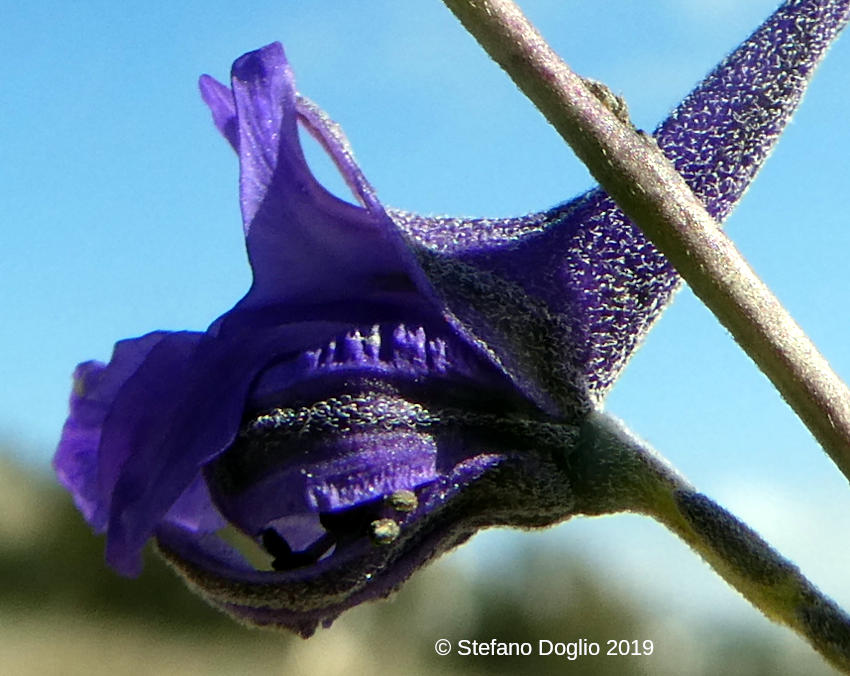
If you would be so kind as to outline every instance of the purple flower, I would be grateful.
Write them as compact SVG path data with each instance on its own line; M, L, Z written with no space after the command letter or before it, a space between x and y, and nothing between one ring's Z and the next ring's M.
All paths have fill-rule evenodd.
M489 525L545 526L576 514L570 456L583 420L600 402L680 281L672 268L601 190L594 190L549 211L511 220L427 218L383 207L359 169L339 128L297 91L281 46L273 43L234 62L231 89L204 75L199 86L217 127L240 156L240 202L254 283L244 298L203 332L156 332L117 343L110 363L86 362L76 368L69 416L53 464L92 529L107 533L106 561L125 576L139 573L141 549L151 537L174 566L214 604L251 623L285 626L306 636L350 606L390 593L423 564ZM727 215L754 176L803 93L808 76L847 17L847 2L799 0L786 3L684 101L656 131L657 142L718 220ZM325 190L309 172L298 139L298 123L323 144L360 204L345 203ZM268 553L268 569L258 570L219 535L229 523Z

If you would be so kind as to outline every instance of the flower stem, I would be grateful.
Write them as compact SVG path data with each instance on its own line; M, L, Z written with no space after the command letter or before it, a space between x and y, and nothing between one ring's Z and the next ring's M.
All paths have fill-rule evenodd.
M512 0L443 0L463 24L548 119L628 217L641 228L777 388L845 476L850 480L850 391L729 240L670 163L650 139L625 123L561 60Z
M605 414L597 413L590 416L582 429L577 449L569 454L571 484L576 496L576 512L588 515L599 515L620 512L636 512L651 516L675 533L693 549L722 577L770 619L787 626L802 636L837 669L850 674L850 617L802 575L797 566L783 557L750 528L726 510L696 490L645 443L638 439L621 424Z

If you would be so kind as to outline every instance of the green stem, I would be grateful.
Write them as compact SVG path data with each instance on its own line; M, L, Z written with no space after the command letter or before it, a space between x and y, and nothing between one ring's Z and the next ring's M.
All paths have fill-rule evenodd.
M787 626L803 637L837 669L850 674L850 617L802 575L798 567L783 557L750 528L708 497L698 492L661 457L618 422L602 413L594 413L582 428L577 449L569 455L571 484L576 496L576 511L589 516L632 511L651 516L675 533L695 551L722 577L770 619Z
M750 267L657 147L610 111L579 77L556 55L512 0L443 0L463 24L548 119L628 217L641 228L777 388L846 477L850 480L850 392L812 343Z

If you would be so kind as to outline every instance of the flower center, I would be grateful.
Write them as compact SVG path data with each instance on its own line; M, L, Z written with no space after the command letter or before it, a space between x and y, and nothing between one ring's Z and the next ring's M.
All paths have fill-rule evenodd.
M415 510L418 505L416 494L409 490L399 490L380 501L375 501L336 512L323 512L319 514L319 521L325 532L303 549L295 552L285 537L275 527L269 527L261 532L260 537L263 546L273 558L272 567L279 571L290 570L315 563L337 547L367 535L377 545L388 545L397 539L401 531L400 521L404 519L404 514Z
M458 456L451 446L440 443L434 431L442 422L424 406L388 392L370 390L355 394L344 394L301 407L272 409L246 423L232 447L205 467L205 475L217 505L228 520L259 541L274 558L273 567L281 571L308 565L367 536L377 545L395 541L406 517L417 508L416 490L437 480L443 468L453 466Z
M260 411L247 419L232 446L205 467L204 474L217 507L228 520L257 541L272 555L275 570L290 570L314 563L368 537L376 545L393 543L416 513L424 493L436 489L471 452L460 432L476 414L489 418L508 409L515 412L524 406L502 376L461 343L438 331L394 325L353 331L271 367L260 376L249 401L249 411ZM273 401L274 406L255 407Z

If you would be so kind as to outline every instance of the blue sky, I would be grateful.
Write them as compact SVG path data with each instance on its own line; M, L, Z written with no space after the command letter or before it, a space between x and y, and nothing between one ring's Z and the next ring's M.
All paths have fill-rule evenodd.
M225 80L233 58L276 39L284 42L301 90L342 124L367 175L387 204L424 213L504 216L538 210L574 196L593 184L585 169L539 115L437 0L405 2L250 2L118 3L92 0L85 2L4 3L2 118L0 129L2 205L6 220L0 251L4 324L0 332L0 439L15 446L27 462L46 468L62 426L73 365L88 358L107 359L116 340L158 329L201 329L243 295L249 283L238 210L236 158L215 131L197 94L196 79L203 71ZM707 311L684 290L635 357L607 404L702 488L748 520L837 598L850 603L848 528L850 490L800 423ZM850 378L848 274L845 253L850 247L846 111L850 105L850 38L843 38L829 55L785 137L727 226L730 235L844 378ZM771 0L728 1L658 0L652 3L526 0L522 5L553 45L579 73L603 81L627 99L636 125L651 130L716 62L750 33L776 4ZM628 517L564 526L562 536L602 552L628 551L624 576L670 558L695 587L723 589L720 604L735 596L660 529ZM315 155L317 172L345 195L328 166Z

